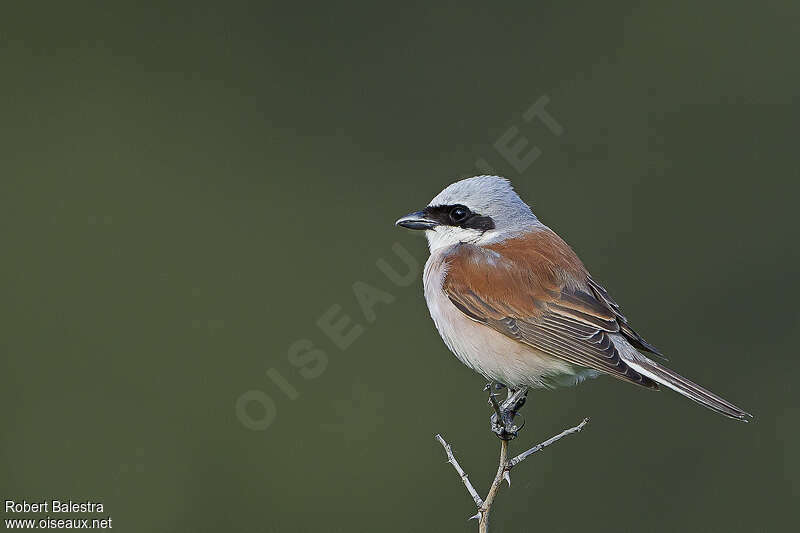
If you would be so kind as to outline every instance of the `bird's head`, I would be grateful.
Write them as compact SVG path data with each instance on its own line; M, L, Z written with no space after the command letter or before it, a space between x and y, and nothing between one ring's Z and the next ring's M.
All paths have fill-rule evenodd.
M440 192L423 210L411 213L397 220L396 225L417 230L425 230L431 251L443 247L459 243L485 244L501 241L531 230L535 226L540 224L528 205L518 196L507 179L495 176L477 176L453 183Z

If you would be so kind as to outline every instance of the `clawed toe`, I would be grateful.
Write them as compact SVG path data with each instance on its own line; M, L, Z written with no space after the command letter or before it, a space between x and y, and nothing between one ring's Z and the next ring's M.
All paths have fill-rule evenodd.
M494 393L495 384L488 384L485 390L490 390L489 399L489 403L494 411L490 418L490 428L501 440L511 440L517 436L519 430L524 426L524 417L519 425L515 424L515 418L518 414L518 410L525 404L527 389L510 390L507 399L501 404L498 402Z

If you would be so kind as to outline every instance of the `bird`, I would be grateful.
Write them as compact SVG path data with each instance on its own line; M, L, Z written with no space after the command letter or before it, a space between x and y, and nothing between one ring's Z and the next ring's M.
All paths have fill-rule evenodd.
M494 383L505 385L512 390L550 388L574 384L604 374L656 391L661 385L729 418L746 421L753 415L645 355L663 357L659 350L637 333L607 290L595 280L570 246L540 220L515 191L510 181L498 176L481 175L454 182L441 191L425 208L397 219L396 226L425 231L430 253L423 271L424 296L433 322L445 344L461 362Z

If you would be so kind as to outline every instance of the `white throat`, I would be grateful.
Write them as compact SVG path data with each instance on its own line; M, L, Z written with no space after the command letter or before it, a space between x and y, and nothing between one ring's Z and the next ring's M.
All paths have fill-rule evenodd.
M426 230L425 234L428 241L429 249L431 253L446 247L463 242L477 244L483 235L483 232L473 229L468 229L450 226L439 226L430 230Z
M480 246L494 243L501 242L507 239L517 237L527 232L543 226L537 219L532 222L529 222L526 227L522 227L514 230L491 230L483 232L478 230L451 226L438 226L431 230L426 230L425 233L431 254L441 249L460 243L467 243Z

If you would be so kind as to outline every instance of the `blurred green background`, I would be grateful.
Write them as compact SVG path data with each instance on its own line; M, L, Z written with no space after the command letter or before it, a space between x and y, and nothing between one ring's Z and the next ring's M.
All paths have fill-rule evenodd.
M6 3L0 10L0 246L0 319L0 495L5 499L102 501L117 530L136 532L474 531L472 503L432 435L441 431L482 493L496 468L497 440L488 433L483 380L456 361L438 337L423 301L419 269L427 256L423 236L393 227L395 218L425 205L445 184L477 173L478 158L512 181L540 218L563 236L616 298L635 327L670 357L670 366L756 414L755 424L736 424L669 392L653 393L604 377L570 389L534 394L525 409L527 425L513 449L533 444L590 415L590 427L521 465L496 503L492 531L780 531L792 529L799 491L798 310L798 158L800 6L797 2L558 3L444 3L439 5L198 3ZM493 146L511 128L542 154L520 173ZM347 349L340 349L316 323L330 309L363 328ZM325 353L327 364L310 375L291 363L290 347L303 338ZM392 248L399 243L418 263L413 284L398 287L375 264L381 258L402 273L407 269ZM520 115L542 96L564 132L559 136ZM366 318L351 287L360 281L387 293Z

